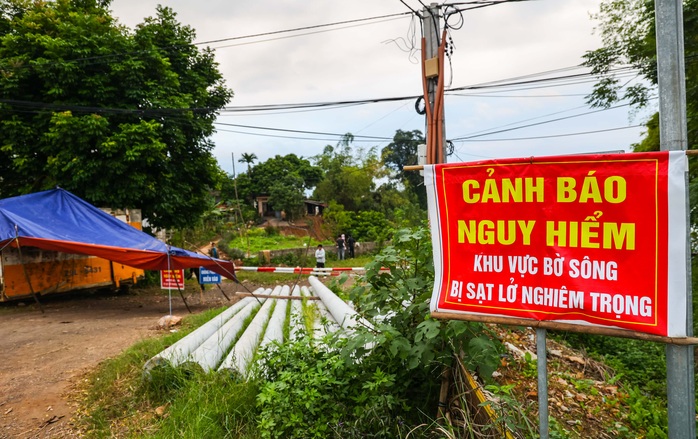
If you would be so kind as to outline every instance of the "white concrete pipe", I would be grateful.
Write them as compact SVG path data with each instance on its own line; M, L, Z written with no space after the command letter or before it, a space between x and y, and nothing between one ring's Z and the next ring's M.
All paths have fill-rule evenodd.
M351 331L360 325L373 327L368 321L362 318L345 302L335 294L314 276L310 276L309 281L314 293L320 298L331 314L344 330Z
M319 326L323 328L324 332L328 333L337 332L341 330L342 328L334 318L322 301L317 301L316 305L319 313L317 320Z
M234 304L216 316L212 319L173 344L146 362L144 366L146 373L156 366L160 365L169 364L173 366L177 366L186 360L188 356L223 325L227 321L240 310L244 308L253 298L247 297ZM260 288L255 293L261 293L264 288Z
M233 347L220 366L218 370L231 369L237 371L243 376L247 376L248 367L253 357L263 332L264 326L268 319L271 306L276 301L273 299L265 302ZM278 295L281 290L281 286L277 286L271 294Z
M242 328L245 321L255 310L259 309L259 303L264 301L264 299L257 300L251 297L252 301L247 302L247 305L234 316L191 353L188 360L198 364L207 372L214 370L237 337Z
M283 343L283 337L284 327L286 320L289 299L275 299L276 303L274 310L268 322L264 336L260 344L261 347L273 342ZM284 285L281 290L280 296L290 296L290 286Z

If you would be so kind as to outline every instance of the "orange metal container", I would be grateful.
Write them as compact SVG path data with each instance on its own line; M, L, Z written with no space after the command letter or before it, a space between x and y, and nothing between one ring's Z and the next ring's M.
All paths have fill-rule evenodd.
M32 297L32 291L38 295L46 295L82 289L112 288L116 289L125 286L135 285L144 274L143 270L106 260L98 257L44 250L33 247L21 247L21 257L18 249L7 247L0 254L0 302ZM102 209L136 228L141 230L141 220L140 209L118 210Z

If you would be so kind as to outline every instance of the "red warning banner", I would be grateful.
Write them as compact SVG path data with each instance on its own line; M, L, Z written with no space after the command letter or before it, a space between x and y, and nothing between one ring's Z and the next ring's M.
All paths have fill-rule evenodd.
M184 289L185 285L184 278L184 269L177 269L175 270L160 270L161 289Z
M686 318L686 231L685 188L686 157L684 152L649 153L567 156L498 160L425 166L436 274L431 306L432 311L482 314L621 328L664 336L685 336Z

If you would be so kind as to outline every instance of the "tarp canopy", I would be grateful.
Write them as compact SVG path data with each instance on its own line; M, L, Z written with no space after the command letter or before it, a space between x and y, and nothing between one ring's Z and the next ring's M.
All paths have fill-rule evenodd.
M234 280L234 265L229 261L216 259L190 251L170 246L146 233L136 229L63 189L57 189L9 198L0 200L0 249L9 246L29 246L48 250L97 256L111 261L146 270L160 270L203 267Z

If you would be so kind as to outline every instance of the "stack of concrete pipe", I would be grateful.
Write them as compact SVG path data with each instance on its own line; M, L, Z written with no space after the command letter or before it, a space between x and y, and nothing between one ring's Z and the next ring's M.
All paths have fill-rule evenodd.
M155 367L165 365L178 366L184 363L196 363L206 372L217 370L229 370L244 376L248 375L258 348L271 343L284 343L285 324L289 324L288 333L291 340L302 337L307 331L302 305L315 306L317 310L312 332L314 338L320 338L329 332L340 331L351 331L358 325L370 325L367 321L361 318L355 311L314 276L309 276L312 291L306 287L300 287L278 286L273 289L258 289L253 293L253 297L245 297L191 333L149 360L144 367L146 374ZM319 300L298 300L278 299L273 296L296 297L315 295ZM255 297L257 295L270 297Z

